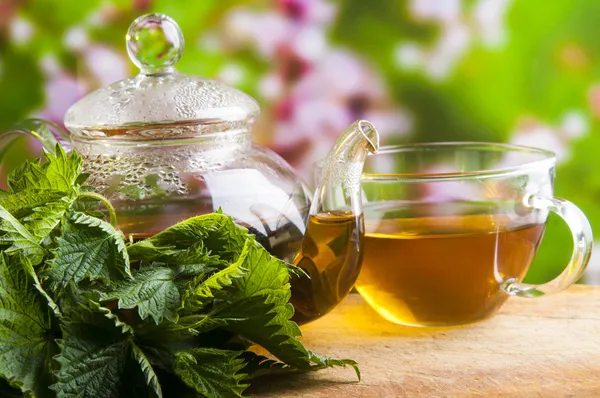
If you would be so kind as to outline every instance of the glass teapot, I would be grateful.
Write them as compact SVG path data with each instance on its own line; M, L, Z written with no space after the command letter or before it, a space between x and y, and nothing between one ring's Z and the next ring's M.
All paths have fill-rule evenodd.
M328 312L349 293L358 275L362 254L363 225L360 192L360 174L367 154L378 150L378 133L368 121L357 121L342 133L324 162L314 195L281 157L268 149L253 144L250 137L251 127L260 111L254 98L219 81L177 72L174 67L183 52L184 40L176 21L163 14L150 14L139 17L132 23L126 37L128 55L141 70L137 76L119 81L91 93L70 107L63 120L70 135L56 125L39 119L26 120L17 128L8 132L35 135L48 151L53 151L57 139L66 147L70 146L83 157L84 171L90 175L87 181L99 193L110 199L116 209L119 229L134 239L143 239L189 217L221 209L256 235L259 242L274 255L303 268L312 277L291 281L297 322L307 322Z

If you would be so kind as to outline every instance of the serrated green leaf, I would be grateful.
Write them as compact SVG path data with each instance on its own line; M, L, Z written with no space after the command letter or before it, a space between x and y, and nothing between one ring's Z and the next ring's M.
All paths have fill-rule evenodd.
M104 315L107 318L113 321L115 327L119 328L124 334L134 334L134 329L127 323L121 320L118 315L114 313L109 309L100 305L100 304L94 302L89 305L95 307L96 307L98 311Z
M256 243L250 247L243 266L248 270L242 278L234 280L235 289L230 295L228 301L221 304L214 310L215 316L220 317L235 318L244 316L250 319L246 321L237 323L227 328L237 333L264 347L281 360L289 365L299 368L305 368L310 366L310 362L308 352L296 338L302 335L299 327L290 320L294 312L293 307L289 302L290 296L289 275L286 264L282 261L272 256Z
M58 305L46 291L39 280L35 271L32 265L27 258L21 256L20 260L24 270L32 279L34 286L44 299L48 306L52 311L57 318L62 318L63 316Z
M284 363L255 353L251 351L246 351L241 356L247 364L243 371L248 375L248 379L252 379L267 376L303 373L310 371L316 371L327 368L337 366L345 367L349 366L353 368L359 380L361 379L360 371L355 361L346 359L341 360L324 357L309 351L309 355L311 359L312 364L310 368L301 370L290 366Z
M108 329L110 324L125 334L134 335L134 328L119 318L119 316L100 304L100 292L94 289L84 288L77 286L71 281L60 293L58 302L60 308L65 312L63 316L71 320L75 319L80 323L84 323L97 324Z
M137 307L139 315L143 320L151 316L156 324L162 323L163 318L176 322L178 317L176 311L181 305L181 301L180 294L174 281L174 273L172 269L161 267L153 267L139 270L132 279L117 282L112 285L110 291L103 293L101 297L102 301L118 300L118 307L121 309L131 309Z
M172 353L169 349L165 348L167 345L161 345L157 343L156 344L146 345L140 345L143 349L144 353L158 374L161 370L172 372L174 360ZM163 390L167 391L169 390L162 387Z
M95 303L96 307L95 307L90 303L94 303L93 297L90 297L96 292L82 289L71 281L64 288L60 290L59 294L55 294L56 301L64 317L70 319L74 317L80 317L88 312L97 311L98 303Z
M34 282L23 267L23 258L17 255L11 256L0 254L2 263L0 267L0 377L7 379L14 387L18 386L22 391L34 393L38 397L45 397L50 395L47 388L51 381L52 367L51 358L57 350L53 340L52 316L49 312L48 306L36 290Z
M233 319L217 318L208 317L200 315L191 315L193 316L180 317L177 323L169 322L163 322L157 325L152 321L147 321L135 326L136 339L145 346L144 350L147 351L147 347L161 348L168 351L168 347L181 347L191 343L192 348L198 345L196 337L206 338L208 336L203 334L240 320ZM226 339L233 336L233 333L220 329L215 333L219 333L222 338ZM215 340L211 343L217 343Z
M286 263L272 256L256 243L249 248L243 267L248 270L242 277L233 280L234 289L230 292L227 300L217 306L210 315L217 318L248 318L246 320L229 324L224 328L240 335L247 339L259 344L284 363L298 370L305 371L317 370L325 367L350 365L357 369L353 361L332 359L314 354L307 350L298 339L301 335L300 327L290 319L294 313L293 307L289 302L291 294L289 282L289 271Z
M23 224L32 235L38 242L42 242L60 223L69 207L70 203L67 199L55 202L50 202L42 206L37 207L33 209L31 214L23 218Z
M38 161L26 161L9 175L8 180L9 186L14 193L18 192L35 189L56 190L66 192L70 192L75 188L82 169L82 158L73 150L68 156L58 143L54 155L48 151L44 150L44 155L47 161L42 165Z
M46 253L44 249L23 225L9 212L0 205L0 231L4 232L4 234L0 236L0 241L10 245L8 249L5 250L6 253L13 253L20 252L31 261L32 264L36 265L41 263Z
M141 349L136 345L132 343L132 352L134 359L138 362L145 377L145 380L148 386L154 391L158 398L162 398L162 390L157 376L150 362L147 357Z
M68 191L73 188L80 177L82 169L82 159L75 151L71 151L69 155L67 155L61 145L56 144L55 149L55 154L45 150L45 155L47 159L47 163L43 164L48 178L52 183L55 189Z
M202 278L198 278L187 285L184 294L182 313L188 314L199 310L205 306L215 298L215 294L219 292L223 292L226 288L232 285L234 279L243 276L245 271L243 267L245 261L248 254L249 248L255 244L253 237L247 237L245 244L237 260L232 264L226 268L215 273L206 279Z
M217 318L210 315L206 315L191 315L184 317L180 317L179 321L175 324L164 325L168 327L163 331L170 334L178 333L183 337L196 336L206 332L238 322L248 320L248 318Z
M32 189L11 194L9 193L0 197L0 205L3 207L18 219L25 216L34 210L34 208L46 205L48 203L56 202L68 196L67 192L55 190Z
M210 266L225 266L235 261L243 249L248 233L247 229L235 224L231 217L220 214L213 213L190 218L173 226L172 226L148 239L143 240L127 247L132 260L160 261L170 265L203 264Z
M56 242L58 246L51 251L54 257L49 263L49 269L44 272L43 276L48 277L53 284L55 288L64 287L70 281L78 283L85 279L111 281L122 280L126 275L131 276L129 266L129 259L125 245L123 234L107 223L101 220L83 213L76 212L68 215L62 224L61 235Z
M47 190L52 189L52 185L39 161L26 161L19 167L14 170L8 177L7 181L11 191L15 193L26 190L40 189Z
M172 267L174 271L177 278L196 277L205 275L219 270L219 268L213 265L203 264L185 264L183 265L176 265Z
M61 365L58 375L58 382L51 387L56 393L56 398L74 398L86 397L95 398L104 397L108 398L113 396L118 386L121 373L124 368L129 347L127 341L123 341L104 346L100 345L94 340L87 340L83 341L71 338L58 341L62 352L56 359Z
M342 367L350 366L355 372L360 382L361 376L360 370L356 361L349 359L337 359L324 356L315 353L311 351L309 351L311 366L310 371L316 371L327 368L339 366Z
M54 358L60 365L57 375L57 381L50 388L55 391L57 398L93 398L109 398L114 396L121 378L121 375L130 356L131 348L131 337L115 326L112 321L99 312L94 312L83 309L72 321L63 323L61 327L63 332L62 339L57 341L61 352Z
M80 173L77 177L74 183L84 188L83 184L85 183L90 176L90 173Z
M218 398L226 396L234 396L241 397L243 392L249 386L244 382L245 374L241 373L245 365L244 360L239 357L242 352L204 348L198 348L192 350L177 352L175 355L174 370L184 383L206 397L211 398Z
M285 364L285 363L257 354L251 351L246 351L240 356L245 360L246 364L243 372L247 374L248 379L252 379L264 376L277 375L293 373L298 373L298 370Z

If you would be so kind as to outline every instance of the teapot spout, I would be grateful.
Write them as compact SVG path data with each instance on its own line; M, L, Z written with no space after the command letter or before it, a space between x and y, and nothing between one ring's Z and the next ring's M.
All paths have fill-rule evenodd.
M309 322L326 314L347 296L357 279L362 262L364 234L364 219L362 213L360 181L364 163L368 154L379 149L379 136L374 126L369 121L359 120L342 133L321 165L318 181L311 206L308 223L300 252L293 263L311 277L292 280L292 294L291 301L295 308L294 320L300 324Z
M51 153L55 153L57 143L60 143L66 150L70 149L70 143L69 136L62 127L52 122L41 119L26 119L14 125L6 131L0 133L0 143L4 146L8 144L16 135L24 135L35 138L42 144L43 148ZM0 151L0 160L1 161L5 151Z
M321 163L318 173L316 186L310 211L311 215L332 211L343 211L358 215L362 214L362 208L360 192L360 179L366 158L369 153L376 153L379 149L379 135L374 125L365 120L358 120L346 129L339 137L325 159Z

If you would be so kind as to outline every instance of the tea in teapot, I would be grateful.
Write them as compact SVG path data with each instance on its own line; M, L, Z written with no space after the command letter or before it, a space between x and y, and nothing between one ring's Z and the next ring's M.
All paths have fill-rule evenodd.
M304 270L311 277L294 279L291 287L292 293L291 301L295 308L295 320L299 323L304 323L317 318L333 309L351 290L358 276L363 257L362 250L349 250L348 242L349 238L358 248L362 245L364 232L364 224L362 215L355 215L350 212L334 211L310 216L305 236L302 243L302 248L293 263Z

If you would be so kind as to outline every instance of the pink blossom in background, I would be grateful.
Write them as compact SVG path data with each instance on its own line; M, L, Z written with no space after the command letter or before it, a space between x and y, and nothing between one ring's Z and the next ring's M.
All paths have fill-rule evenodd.
M275 151L290 154L285 158L304 175L310 175L313 162L325 156L333 143L345 128L356 120L364 118L373 122L384 138L392 134L403 135L408 133L411 126L410 119L404 112L390 104L383 84L375 73L357 57L350 53L342 50L330 50L320 59L313 63L289 90L283 102L287 109L285 116L277 119L272 146ZM304 151L292 152L293 147L306 140L309 142Z
M430 20L446 22L457 20L461 15L461 0L446 0L442 1L436 0L411 0L408 2L409 12L418 20Z
M468 201L482 198L483 190L485 186L477 181L472 181L464 180L462 181L451 181L437 182L417 183L417 187L419 187L421 196L419 200L432 203L458 201L464 200ZM440 174L454 173L462 171L460 168L452 164L440 164L431 166L418 171L419 173L431 175Z
M24 45L28 43L32 38L35 31L34 27L31 22L27 20L19 17L13 19L11 23L9 28L10 38L12 42L18 45Z
M82 71L75 76L65 71L53 55L45 55L40 62L40 66L45 76L44 90L46 98L43 108L34 113L32 117L41 118L55 123L64 128L63 119L69 107L95 88L106 86L129 75L129 67L124 55L106 46L91 43L88 37L85 26L76 25L67 30L63 38L64 46L78 55L80 64L76 70ZM39 144L30 139L32 148L39 152Z
M507 12L513 0L480 0L475 6L473 14L473 19L475 23L475 29L479 34L484 45L488 47L497 47L502 45L506 42L507 38L506 30L504 26L504 21Z
M568 157L568 149L564 140L559 135L558 131L549 126L539 125L534 125L532 126L518 129L511 138L509 142L515 145L520 145L533 147L537 147L551 151L555 153L558 162L561 162Z
M229 40L235 43L250 43L258 52L262 56L268 59L273 58L276 54L277 48L287 41L292 32L293 28L284 16L272 11L262 13L241 8L230 12L226 18L225 23L224 37Z
M129 63L122 54L106 46L100 45L92 45L87 47L83 53L85 64L85 69L90 71L97 81L97 84L101 87L107 86L119 80L121 80L129 76Z
M344 50L331 48L327 40L327 33L334 19L337 9L332 2L321 0L278 0L278 11L250 11L243 9L234 10L226 18L226 40L235 46L251 45L266 59L274 64L275 70L268 72L259 83L259 93L272 102L274 119L270 125L271 148L280 154L306 178L311 177L313 164L325 156L341 132L357 119L365 118L373 122L383 136L408 134L411 127L410 117L391 102L383 83L375 71L355 54Z
M48 77L44 86L44 90L46 95L45 107L34 116L45 119L58 124L62 125L65 113L72 104L84 96L87 91L87 86L79 80L68 74L62 71Z
M590 126L586 116L584 112L580 110L570 110L563 115L561 122L561 127L564 135L570 139L576 139L580 138L584 136L589 132Z
M315 24L325 24L327 25L332 23L336 13L336 7L331 2L323 0L276 0L279 7L287 17L294 21L303 22L311 22Z
M101 4L98 9L91 12L86 18L84 22L86 26L92 26L96 27L104 25L108 25L121 17L121 11L116 5L106 2Z
M510 138L509 143L517 145L536 147L544 149L555 153L558 165L568 160L570 156L570 143L574 140L580 138L586 134L589 128L587 121L580 111L575 111L566 112L560 125L553 126L531 118L523 118L518 122L517 127Z
M357 58L351 54L340 50L330 51L290 89L290 93L286 98L287 113L278 118L272 145L276 151L288 154L287 159L305 175L310 175L313 162L326 156L331 146L344 129L356 120L363 118L372 121L384 139L391 134L401 135L409 133L411 125L408 116L400 110L379 105L386 101L384 88L377 76ZM304 153L294 153L293 148L306 140L309 144L305 146Z
M86 29L82 26L76 25L67 30L63 37L63 43L66 48L72 51L83 51L90 44L88 36Z
M399 68L419 71L433 81L443 81L450 77L455 67L478 38L487 48L498 48L506 43L505 23L506 13L512 0L479 0L468 11L461 9L464 7L459 0L440 1L436 0L411 0L408 4L408 11L414 19L437 23L440 29L439 37L434 42L425 44L401 40L398 44L394 54L396 63Z

